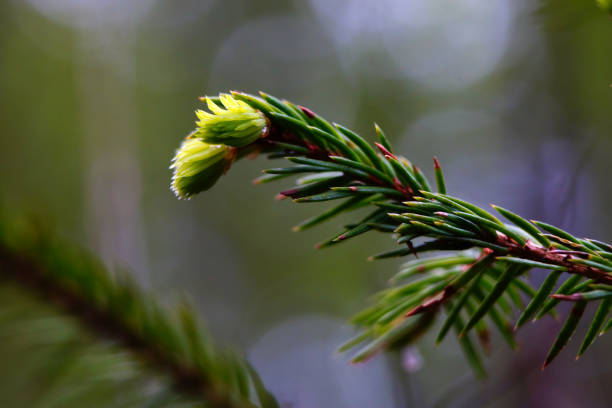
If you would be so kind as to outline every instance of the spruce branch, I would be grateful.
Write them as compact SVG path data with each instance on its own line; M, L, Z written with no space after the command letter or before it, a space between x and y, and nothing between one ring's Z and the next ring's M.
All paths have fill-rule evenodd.
M485 371L470 335L474 330L484 350L488 348L489 324L493 325L512 348L516 347L513 327L518 328L530 319L556 313L554 308L560 301L577 302L554 343L544 365L549 364L573 335L587 303L600 301L600 306L580 349L579 356L592 343L597 333L606 331L612 324L609 316L612 293L612 246L597 240L578 238L554 226L538 221L529 221L503 207L491 206L509 223L470 203L448 194L441 165L436 157L434 163L437 192L433 191L422 172L405 158L396 154L381 128L375 124L377 139L374 147L353 131L324 119L311 110L263 93L258 96L234 92L205 99L211 112L204 116L208 122L200 121L184 143L197 140L213 149L226 148L231 152L223 156L222 165L201 155L191 155L180 147L173 161L173 189L179 198L188 198L211 187L222 174L218 169L210 179L207 175L211 168L228 170L235 160L254 153L265 153L270 158L284 158L290 162L289 166L268 169L254 182L263 183L291 176L301 176L294 187L280 192L279 198L289 198L298 203L341 201L337 205L297 225L294 230L310 228L343 213L362 208L371 209L367 216L347 226L336 235L318 244L319 248L332 246L373 230L394 234L400 248L372 256L371 260L414 255L420 257L404 265L391 282L391 287L381 292L374 304L356 315L352 321L362 332L340 348L346 350L362 345L352 361L364 361L382 350L398 347L413 341L430 327L442 310L447 314L436 341L442 341L452 327L468 360L478 375ZM532 287L525 278L532 269L544 269L550 274L538 288ZM510 324L516 310L523 311L515 325ZM552 294L562 274L569 276ZM416 238L425 239L419 245L412 244ZM424 253L442 254L423 258ZM200 175L206 182L196 181Z
M172 391L197 405L229 408L278 407L274 399L265 389L257 374L246 362L233 354L217 348L198 324L193 312L187 302L182 302L174 313L167 312L153 297L146 294L124 273L113 276L93 257L82 251L57 242L45 234L21 230L0 219L0 282L4 285L13 284L47 304L53 305L60 313L72 317L95 338L110 341L118 348L129 352L146 367L167 378Z

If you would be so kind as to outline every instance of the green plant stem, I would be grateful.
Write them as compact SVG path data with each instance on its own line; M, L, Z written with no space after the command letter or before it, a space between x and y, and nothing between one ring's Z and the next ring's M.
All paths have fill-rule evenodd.
M294 230L309 228L340 214L368 206L375 209L361 220L344 226L343 231L317 246L327 247L372 230L394 233L393 238L403 247L369 257L375 259L406 256L438 251L451 251L451 256L434 256L432 260L416 260L406 265L391 281L392 287L382 292L372 306L357 314L351 321L366 333L350 343L351 347L368 341L353 358L353 362L363 361L391 344L408 344L415 336L404 337L403 333L413 326L412 315L433 316L467 285L473 289L479 304L470 306L474 299L466 299L465 310L470 316L463 333L474 327L482 332L484 316L489 316L510 344L514 345L510 323L498 311L498 306L506 313L513 312L507 298L519 309L523 308L518 289L530 298L539 293L522 279L530 269L540 268L570 275L571 289L560 287L553 299L544 299L553 289L545 287L529 313L536 313L539 308L548 309L561 300L594 300L612 295L612 246L598 241L578 238L554 226L538 221L530 221L502 207L492 206L508 223L479 207L446 193L446 185L439 162L434 158L437 192L433 192L422 172L404 157L395 155L381 129L376 127L379 143L375 143L377 150L364 139L345 127L327 121L310 110L262 93L259 97L233 91L232 96L244 104L230 103L227 94L221 95L234 110L232 118L241 116L241 110L258 110L256 117L266 116L266 127L258 139L248 146L251 151L266 153L270 159L284 158L292 163L287 167L266 170L267 175L256 182L263 182L295 174L314 173L298 180L296 186L280 193L279 198L289 198L299 203L339 200L338 204L296 226ZM207 182L215 164L205 160L182 145L174 160L184 171L174 170L173 181L180 180L179 198L208 189L210 184L199 183L202 177ZM229 143L242 134L237 131L256 124L246 116L239 127L231 119L224 120L225 112L215 113L214 126L199 122L197 131L206 134L224 129L237 129L226 136ZM480 282L478 270L463 264L466 259L477 264L484 255L487 259ZM457 309L445 326L445 331L462 310ZM243 148L238 148L233 157L244 157ZM412 240L425 237L425 241L414 247ZM555 356L567 341L558 341ZM427 274L422 278L413 279L419 274Z

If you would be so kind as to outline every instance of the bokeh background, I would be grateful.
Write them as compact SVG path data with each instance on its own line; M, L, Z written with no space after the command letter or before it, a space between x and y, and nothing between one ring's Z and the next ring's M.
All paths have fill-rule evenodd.
M548 320L520 332L521 352L513 353L499 338L487 363L490 378L483 382L475 381L453 338L435 349L430 335L400 354L380 357L355 367L333 350L352 333L345 321L396 271L401 260L367 263L365 257L394 245L387 235L373 233L329 250L315 251L314 244L331 235L344 221L340 219L296 235L289 228L321 209L272 199L283 184L252 185L251 181L266 167L277 167L261 160L239 162L212 190L189 201L177 201L169 189L169 160L180 141L193 127L197 96L235 89L250 92L261 90L297 102L372 139L374 121L378 122L399 150L431 175L432 156L437 154L445 170L449 192L484 206L492 201L525 216L556 224L576 234L612 241L612 132L612 18L586 1L368 0L182 0L5 0L0 2L0 181L2 202L44 218L63 236L99 254L110 265L129 268L143 285L171 303L188 293L219 342L244 352L282 403L291 407L517 407L612 406L611 338L601 338L580 361L574 362L575 342L543 373L539 367L561 323ZM4 379L14 376L16 367L0 364L2 406L21 406L41 382L24 374L7 385ZM14 355L14 342L0 341L0 359Z

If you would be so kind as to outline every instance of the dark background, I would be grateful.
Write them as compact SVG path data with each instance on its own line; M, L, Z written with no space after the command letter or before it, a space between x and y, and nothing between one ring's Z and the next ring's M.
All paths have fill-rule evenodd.
M279 165L260 160L239 162L212 190L189 201L177 201L169 189L170 158L183 137L193 128L198 96L235 89L250 92L261 90L303 105L372 139L374 121L381 125L398 150L431 175L431 157L437 154L445 170L449 192L486 207L491 201L526 216L562 226L574 234L611 241L612 163L612 19L589 1L566 0L547 3L523 1L338 0L280 1L45 0L0 1L0 198L10 206L42 216L63 236L99 253L109 265L128 267L143 285L171 303L187 292L219 341L244 352L282 403L295 407L496 406L610 407L610 336L600 339L580 361L575 362L576 341L543 373L539 368L560 324L549 319L519 332L520 352L514 353L495 337L487 381L475 383L455 341L450 338L436 349L430 334L402 356L384 356L355 367L333 351L352 332L345 322L396 271L400 261L365 262L366 256L394 246L388 236L371 234L329 250L315 251L313 245L335 232L343 219L297 234L289 228L322 208L272 199L287 182L255 186L251 182L263 168ZM35 383L24 378L18 387L0 387L0 401L9 394L14 407ZM0 341L0 360L13 353L11 343ZM0 364L0 379L15 368Z

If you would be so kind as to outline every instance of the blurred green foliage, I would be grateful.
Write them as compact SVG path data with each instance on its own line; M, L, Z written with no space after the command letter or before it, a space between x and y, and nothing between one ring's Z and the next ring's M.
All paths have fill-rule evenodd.
M198 200L178 203L168 188L170 177L168 154L191 129L198 96L235 88L253 92L263 89L309 107L373 139L372 121L380 123L398 151L427 171L434 153L444 162L448 192L482 205L492 201L528 217L556 224L578 235L612 240L611 198L612 57L608 38L612 38L612 22L593 2L505 2L483 5L461 0L450 8L434 2L385 1L381 3L325 1L168 1L98 2L4 0L0 5L0 176L2 200L55 224L62 235L100 253L106 262L130 267L139 282L168 299L188 290L219 339L247 351L276 395L292 406L316 405L317 397L336 406L367 406L368 397L400 406L445 399L441 384L454 384L466 369L457 347L421 348L428 369L402 377L395 363L321 370L338 340L326 341L330 325L321 324L287 333L295 339L285 343L274 337L278 327L290 330L312 313L341 323L398 268L394 263L364 263L365 256L388 247L388 239L372 235L326 253L310 250L321 236L331 235L342 222L294 235L289 229L312 211L271 200L279 185L254 186L245 180L258 176L262 163L245 161L236 166L224 182ZM598 362L607 355L608 339L597 343L579 363L558 363L554 371L539 374L539 359L525 353L517 357L496 340L490 381L455 394L447 406L575 405L608 406L608 374ZM22 378L22 386L0 389L3 406L26 406L38 383ZM38 341L24 333L17 341L2 341L0 377L11 378L19 343ZM544 331L560 329L551 322L549 327L525 330L518 342L529 342L539 357L550 345L537 342Z

